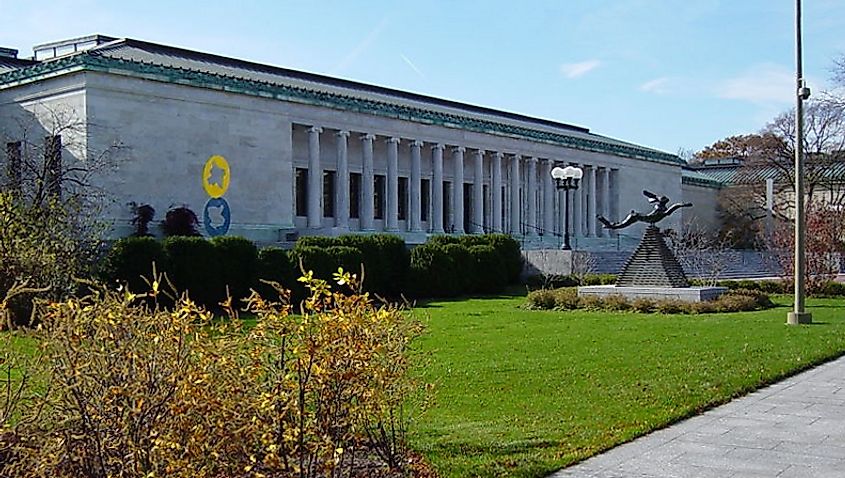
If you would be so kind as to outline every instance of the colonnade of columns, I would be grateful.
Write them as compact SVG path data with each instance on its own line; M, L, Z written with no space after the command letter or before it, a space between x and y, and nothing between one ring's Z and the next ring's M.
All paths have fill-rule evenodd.
M410 159L410 177L408 183L408 209L404 229L409 232L442 233L447 230L462 233L503 232L525 236L561 234L563 198L561 193L556 191L550 169L563 163L550 158L524 157L520 154L469 148L471 176L465 179L465 157L468 148L461 146L449 146L449 168L452 172L450 211L451 223L446 224L444 204L444 154L448 145L430 142L430 175L423 176L423 148L426 144L423 140L389 137L385 139L387 153L384 230L399 232L399 148L404 144L408 146ZM344 130L336 132L336 165L321 164L320 137L324 130L316 125L308 129L307 224L309 228L332 226L347 230L350 226L349 143L350 137L361 142L360 230L368 231L375 229L375 176L374 151L375 135L366 133L356 137ZM610 237L595 219L598 214L616 220L618 215L615 187L611 188L611 183L618 184L618 169L596 164L575 164L584 170L581 188L570 192L570 233L576 237ZM323 172L327 165L336 171L334 193L335 212L333 224L325 224L321 204L323 193ZM422 179L430 180L430 206L427 224L423 224L422 212L429 204L422 204ZM464 222L464 181L471 187L469 225ZM485 195L484 185L489 186L489 195ZM485 174L485 163L489 168L489 174Z

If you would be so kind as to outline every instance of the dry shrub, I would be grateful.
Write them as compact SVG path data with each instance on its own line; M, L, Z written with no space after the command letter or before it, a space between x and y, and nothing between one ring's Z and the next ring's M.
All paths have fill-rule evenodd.
M663 300L659 300L655 302L655 311L661 314L673 314L684 313L689 310L689 303L678 299L667 299Z
M620 294L612 294L604 297L603 304L605 310L614 311L626 311L631 309L631 305L627 298Z
M656 301L652 299L639 297L631 301L631 309L636 312L645 313L650 313L656 311Z
M579 307L583 309L590 310L604 310L604 300L602 297L593 295L585 295L578 298Z
M0 477L207 477L238 476L315 477L371 476L387 469L401 469L408 463L403 434L408 423L404 408L421 390L409 374L412 340L421 333L421 325L395 306L376 307L367 294L360 294L356 277L341 271L335 277L341 287L352 287L352 293L333 292L327 283L307 275L301 281L312 291L298 315L291 315L286 305L268 302L253 293L249 303L258 323L247 330L227 304L230 320L219 321L184 296L169 310L146 306L133 294L96 290L87 297L50 305L37 333L44 365L34 372L41 382L27 390L37 398L21 414L25 427L14 428L14 440L0 441L0 452L15 458L0 463ZM152 295L159 294L156 280Z
M563 288L555 290L555 295L554 308L558 310L573 310L583 306L577 293L577 288L571 287Z
M547 310L553 309L555 306L555 299L557 291L549 289L539 289L534 291L529 292L526 299L526 307L530 309Z

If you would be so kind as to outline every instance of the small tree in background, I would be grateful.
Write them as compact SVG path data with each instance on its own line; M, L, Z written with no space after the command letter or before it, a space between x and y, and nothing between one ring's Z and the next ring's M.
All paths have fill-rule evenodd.
M693 223L685 225L680 231L670 231L667 235L670 240L670 246L686 272L697 278L704 280L706 285L714 287L735 255L731 248L732 244L729 238L719 233L711 233Z
M806 262L805 287L808 294L815 294L821 292L825 285L836 277L839 270L838 253L843 252L843 232L845 232L845 213L842 209L831 207L827 204L816 201L808 201L806 208L805 258ZM781 268L784 280L792 282L794 278L794 223L790 221L780 221L772 235L770 248L775 252L776 258Z
M187 206L183 206L173 207L167 212L164 220L161 225L163 231L166 237L175 236L199 236L199 223L197 215Z

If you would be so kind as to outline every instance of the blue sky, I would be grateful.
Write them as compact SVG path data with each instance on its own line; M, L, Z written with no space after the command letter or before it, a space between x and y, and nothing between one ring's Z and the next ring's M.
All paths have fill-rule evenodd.
M136 38L375 84L589 127L594 132L675 153L681 148L697 150L725 136L755 132L794 103L794 0L724 0L392 1L289 1L189 2L152 0L111 2L91 0L26 2L19 0L0 0L0 46L15 47L28 57L34 44L94 33ZM815 93L828 87L833 58L845 53L845 0L804 0L805 73Z

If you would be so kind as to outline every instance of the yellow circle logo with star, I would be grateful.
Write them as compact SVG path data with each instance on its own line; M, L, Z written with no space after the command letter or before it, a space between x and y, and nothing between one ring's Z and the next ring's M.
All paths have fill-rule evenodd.
M219 155L214 155L209 158L205 164L203 172L203 186L206 193L212 198L219 198L225 194L230 184L230 168L228 163L224 157Z

